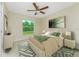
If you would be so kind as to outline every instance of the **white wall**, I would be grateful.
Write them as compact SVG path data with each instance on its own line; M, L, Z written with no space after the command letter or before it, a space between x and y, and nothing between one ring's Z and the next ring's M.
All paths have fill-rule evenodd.
M3 40L3 20L2 15L3 17L2 12L3 14L2 8L3 10L2 5L2 3L0 3L0 56L2 56L2 49L3 45L2 47L3 42L2 44Z
M41 23L40 25L41 21L40 22L39 18L32 18L31 16L18 14L10 11L8 10L5 4L4 5L4 14L7 15L8 19L9 27L9 29L13 36L14 41L22 40L27 39L29 38L25 35L23 35L22 21L22 20L26 18L34 21L35 28L34 29L34 34L40 34L41 30Z
M32 20L33 20L33 21L35 25L35 29L34 27L35 31L34 29L34 34L36 34L40 33L40 23L39 19L35 19L29 16L22 15L15 13L9 11L8 16L8 20L10 32L12 33L14 41L22 40L27 39L28 39L28 36L24 35L23 34L23 30L22 26L23 28L22 24L22 20L26 18Z
M55 31L53 30L58 31L72 31L74 33L74 37L76 41L76 46L79 50L79 4L77 4L71 7L67 8L55 13L56 14L49 15L48 17L44 18L42 22L43 22L42 25L43 25L42 32L44 30L48 30L46 31L50 30ZM59 16L66 16L66 28L62 29L49 29L48 27L48 23L49 19L57 17L61 17Z

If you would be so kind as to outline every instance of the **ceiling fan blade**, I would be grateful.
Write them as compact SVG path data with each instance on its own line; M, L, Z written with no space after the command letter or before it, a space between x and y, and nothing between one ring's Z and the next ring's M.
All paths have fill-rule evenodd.
M48 8L48 6L44 7L39 10L43 10Z
M35 10L26 10L29 11L37 11Z
M36 9L37 11L38 9L38 5L37 7L36 3L33 3L33 4Z
M45 12L41 11L40 12L40 13L45 14Z

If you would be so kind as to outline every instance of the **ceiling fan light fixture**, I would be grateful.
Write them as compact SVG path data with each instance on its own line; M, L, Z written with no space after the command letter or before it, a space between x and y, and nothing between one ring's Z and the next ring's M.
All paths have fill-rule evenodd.
M40 13L45 14L45 12L41 11L48 8L48 6L42 7L44 8L39 8L39 6L37 6L37 5L34 1L33 3L34 8L35 6L35 10L26 10L29 11L37 11L33 14L36 15L38 14L36 13Z
M37 12L35 12L34 15L37 15Z

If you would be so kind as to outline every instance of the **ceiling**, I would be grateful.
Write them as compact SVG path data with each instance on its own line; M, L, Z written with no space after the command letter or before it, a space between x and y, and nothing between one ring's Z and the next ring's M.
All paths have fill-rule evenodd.
M39 18L48 16L54 13L63 9L71 6L75 4L74 2L38 2L36 3L39 7L40 8L47 6L49 6L49 8L44 10L43 11L47 14L43 14L39 13L36 15L33 14L36 12L29 11L31 12L26 11L29 9L33 9L34 10L35 9L33 5L32 6L32 2L9 2L5 3L9 11L10 11L24 15L27 15L33 17L38 17Z

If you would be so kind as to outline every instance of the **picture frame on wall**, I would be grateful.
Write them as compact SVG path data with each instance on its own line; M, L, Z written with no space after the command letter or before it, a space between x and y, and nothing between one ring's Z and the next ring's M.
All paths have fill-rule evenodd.
M6 34L8 30L8 18L5 14L4 16L4 34Z
M8 18L5 14L4 16L4 35L11 35L8 25Z
M66 16L64 16L55 18L49 20L49 28L65 28L66 26Z

